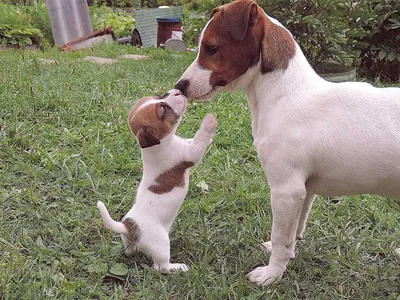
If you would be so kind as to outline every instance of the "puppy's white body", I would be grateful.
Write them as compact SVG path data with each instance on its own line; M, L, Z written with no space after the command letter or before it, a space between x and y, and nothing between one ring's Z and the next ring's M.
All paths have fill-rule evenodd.
M265 15L261 8L249 0L241 0L217 8L202 34L199 55L182 76L176 86L184 92L186 96L197 99L209 99L221 90L233 91L244 88L252 117L252 129L255 147L270 186L273 218L271 241L263 244L271 252L270 265L257 268L249 274L249 279L259 285L269 285L283 274L289 260L295 257L294 253L296 238L301 239L315 194L326 196L348 195L368 193L400 198L400 88L376 88L366 83L330 83L318 76L308 63L301 50L290 34L278 21ZM239 43L235 33L241 30L245 33ZM248 53L253 53L254 60L244 59ZM241 74L240 64L250 66ZM209 77L202 76L209 67ZM241 75L231 80L235 72ZM253 49L261 49L260 55ZM236 26L240 21L243 27ZM218 51L224 54L218 57ZM229 60L235 56L238 60ZM258 55L259 61L254 63Z
M146 147L141 149L143 164L143 176L137 190L135 201L132 207L123 218L121 222L113 221L102 201L97 204L102 216L105 226L117 233L121 233L126 255L133 255L137 248L153 259L154 268L168 274L171 270L178 269L186 272L189 268L183 264L174 264L169 262L170 258L169 232L176 216L188 192L189 178L189 168L198 163L210 143L216 127L215 116L207 115L203 121L200 129L193 139L186 140L179 137L174 134L185 109L182 109L177 123L171 133L161 139L159 144ZM130 117L130 122L150 102L157 103L164 100L149 100L137 108L135 114ZM151 121L145 121L147 126L151 126Z

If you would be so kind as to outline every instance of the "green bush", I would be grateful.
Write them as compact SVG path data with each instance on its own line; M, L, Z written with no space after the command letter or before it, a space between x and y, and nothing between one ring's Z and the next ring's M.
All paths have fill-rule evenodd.
M357 65L359 58L359 51L356 50L354 37L363 37L367 34L364 29L358 26L350 26L357 21L365 21L369 19L371 15L367 8L360 3L349 0L285 0L281 1L275 0L264 0L259 2L268 14L273 16L282 22L291 32L299 44L306 57L312 66L319 72L326 72L325 66L331 66L332 63L338 63L342 65Z
M364 37L358 40L357 46L361 53L361 65L362 70L366 75L374 78L379 77L383 80L396 81L400 81L400 2L397 0L364 0L364 5L367 6L374 15L373 18L363 21L359 21L357 25L369 33Z
M150 3L155 1L135 0L88 0L88 5L93 6L104 6L122 8L139 8L145 6L150 6L150 7L154 6L154 3Z
M110 8L103 5L99 7L90 7L90 16L94 31L95 30L103 29L108 26L112 26L115 35L119 37L124 36L129 36L131 31L135 26L135 20L132 15L121 10L114 10Z
M39 44L45 42L43 33L37 24L35 24L34 17L39 15L39 14L36 8L32 6L16 6L0 3L0 11L2 12L0 15L0 43L18 46L22 46L29 45L33 43Z

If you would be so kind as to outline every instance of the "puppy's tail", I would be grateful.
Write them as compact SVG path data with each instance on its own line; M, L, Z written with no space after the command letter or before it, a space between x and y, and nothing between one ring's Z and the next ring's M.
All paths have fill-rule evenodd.
M124 223L113 220L109 214L106 207L105 206L102 201L97 201L97 206L100 212L104 224L106 228L108 228L117 233L126 234L128 234L128 231Z

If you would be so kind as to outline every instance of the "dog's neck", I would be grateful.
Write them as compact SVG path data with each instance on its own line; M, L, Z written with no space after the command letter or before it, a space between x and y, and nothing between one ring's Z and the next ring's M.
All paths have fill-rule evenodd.
M286 30L294 41L295 49L295 54L289 61L288 67L284 70L280 69L263 74L261 68L261 57L259 63L255 66L251 68L243 75L236 80L233 84L233 88L241 88L245 90L247 97L249 101L257 103L262 100L272 103L286 94L292 94L296 91L308 86L315 84L320 84L323 79L319 76L316 73L308 62L300 47L291 34L284 26L275 19L267 16L275 25L280 26Z
M141 148L141 155L143 163L143 169L144 173L151 170L159 170L163 166L167 164L170 160L170 158L176 156L177 149L173 146L175 137L177 136L174 135L162 140L160 144L145 148Z

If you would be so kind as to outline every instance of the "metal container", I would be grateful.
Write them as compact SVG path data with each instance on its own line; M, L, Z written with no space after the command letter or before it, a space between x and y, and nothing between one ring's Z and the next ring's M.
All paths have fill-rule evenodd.
M54 40L56 45L59 46L63 45L70 41L77 39L93 32L93 30L89 15L87 0L46 0Z

